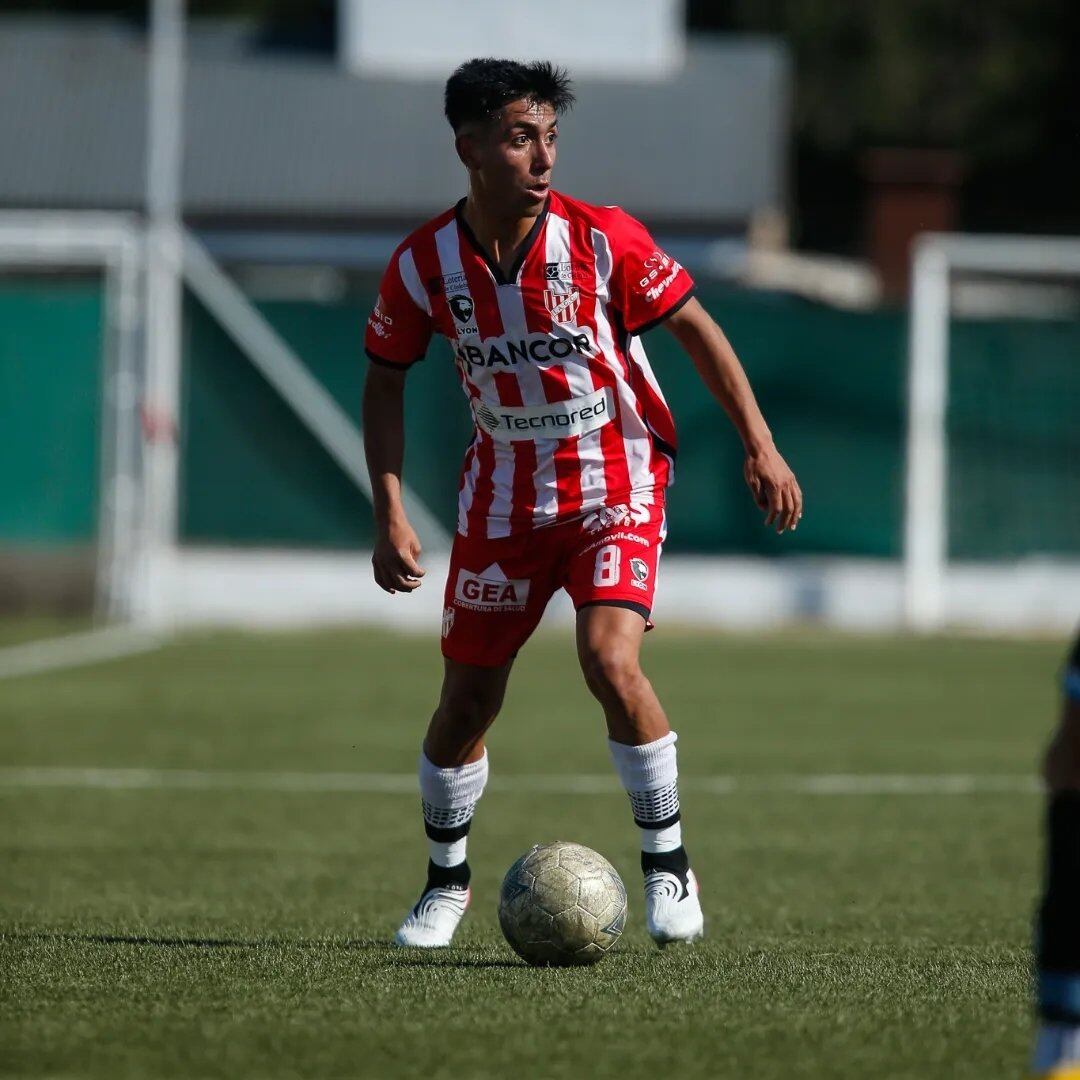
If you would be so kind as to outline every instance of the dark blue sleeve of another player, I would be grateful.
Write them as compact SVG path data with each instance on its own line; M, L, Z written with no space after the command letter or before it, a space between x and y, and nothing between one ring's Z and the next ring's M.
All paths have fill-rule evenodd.
M1064 678L1064 686L1065 696L1072 701L1080 702L1080 633L1077 634L1072 650L1066 663Z

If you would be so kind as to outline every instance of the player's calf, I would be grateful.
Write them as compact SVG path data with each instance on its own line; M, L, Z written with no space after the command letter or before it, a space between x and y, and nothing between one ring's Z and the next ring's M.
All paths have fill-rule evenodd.
M682 842L681 815L677 783L676 734L669 731L664 737L642 745L634 746L608 740L613 762L630 799L635 821L641 831L642 852L641 863L644 875L647 931L660 946L675 942L690 942L703 936L704 921L699 899L699 887Z

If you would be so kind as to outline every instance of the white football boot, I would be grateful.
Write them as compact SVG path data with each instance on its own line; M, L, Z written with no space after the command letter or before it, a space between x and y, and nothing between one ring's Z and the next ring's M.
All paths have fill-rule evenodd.
M1038 1029L1032 1063L1032 1076L1048 1080L1080 1080L1080 1024L1066 1024L1043 1021Z
M470 902L471 891L468 887L454 886L445 887L439 886L426 890L404 920L394 937L394 943L401 947L438 948L449 946Z
M654 869L645 874L645 895L646 923L649 934L660 947L677 942L690 942L703 937L704 918L699 899L699 885L692 870L687 869L685 884L678 873L663 869Z

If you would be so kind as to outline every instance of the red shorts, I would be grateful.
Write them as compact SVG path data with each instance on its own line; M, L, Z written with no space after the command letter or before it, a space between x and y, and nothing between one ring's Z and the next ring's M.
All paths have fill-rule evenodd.
M665 536L664 504L648 505L634 503L601 509L582 518L499 539L456 535L452 550L442 618L442 653L453 661L482 666L501 666L513 657L535 629L552 594L565 587L576 610L591 604L607 604L634 609L648 622L653 604L659 556Z

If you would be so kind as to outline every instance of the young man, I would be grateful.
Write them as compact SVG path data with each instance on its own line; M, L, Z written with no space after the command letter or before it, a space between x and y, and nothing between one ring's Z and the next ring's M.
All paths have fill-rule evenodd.
M1038 920L1036 950L1037 978L1037 1004L1040 1020L1034 1055L1034 1075L1059 1080L1080 1080L1080 634L1064 669L1064 701L1060 723L1045 756L1044 777L1048 786L1045 887Z
M460 66L446 84L445 109L469 183L467 197L410 235L393 254L368 324L365 348L370 358L362 416L378 533L373 559L375 581L388 592L410 592L421 585L420 544L403 511L400 495L403 452L402 398L406 369L424 356L433 333L447 338L476 426L461 472L458 519L442 618L443 687L420 754L419 779L430 858L426 886L394 939L403 946L448 946L469 901L466 835L489 770L483 735L499 712L513 659L536 626L553 591L565 587L577 608L577 647L583 674L606 716L611 754L641 832L648 931L658 943L695 940L704 930L697 883L681 840L675 736L637 658L652 606L660 548L665 534L664 500L676 457L674 423L637 335L662 322L686 349L709 390L727 411L746 448L745 477L769 525L793 530L802 513L802 492L775 446L739 363L720 330L693 297L691 276L657 246L643 226L619 208L591 206L551 190L559 115L574 102L566 74L548 64L477 59Z

